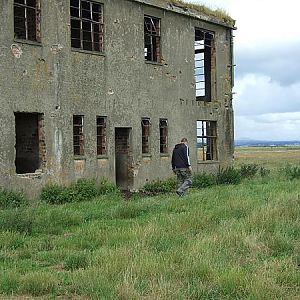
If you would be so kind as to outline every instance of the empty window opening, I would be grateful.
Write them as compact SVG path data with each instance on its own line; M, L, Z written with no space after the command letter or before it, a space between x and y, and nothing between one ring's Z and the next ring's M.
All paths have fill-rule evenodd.
M196 98L198 100L207 101L211 101L211 80L212 50L214 46L214 37L213 33L204 30L196 29L195 32L195 40L194 44L195 56L195 68L194 72L195 76Z
M44 124L44 115L37 113L15 113L15 127L16 139L15 150L16 155L15 159L16 173L19 174L30 173L34 173L36 170L41 169L45 166L46 160L46 149L45 145Z
M168 153L168 123L167 119L160 119L159 128L160 126L160 153L165 154L163 153Z
M15 38L34 41L40 42L40 5L39 0L14 0L14 32Z
M160 42L161 44L160 27L160 19L149 16L145 16L144 19L144 44L145 42L144 52L145 60L150 61L156 62L160 62L161 58L161 50L160 52L161 47Z
M107 155L107 143L106 124L106 117L97 116L96 118L97 132L97 155Z
M216 121L206 121L198 120L197 123L197 156L198 160L204 161L213 160L217 160L217 125Z
M142 118L141 124L142 128L142 153L145 154L149 154L150 152L150 129L151 125L150 120L149 118Z
M71 31L71 47L86 50L99 52L103 52L103 38L104 34L103 27L103 5L99 3L89 1L77 0L70 0Z
M73 118L73 143L74 155L80 155L80 156L84 155L84 135L83 128L84 116L80 115L74 115Z

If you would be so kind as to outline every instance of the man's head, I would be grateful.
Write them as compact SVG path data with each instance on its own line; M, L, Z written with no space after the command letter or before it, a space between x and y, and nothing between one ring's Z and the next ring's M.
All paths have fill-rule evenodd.
M182 138L181 141L181 143L187 144L188 142L187 138Z

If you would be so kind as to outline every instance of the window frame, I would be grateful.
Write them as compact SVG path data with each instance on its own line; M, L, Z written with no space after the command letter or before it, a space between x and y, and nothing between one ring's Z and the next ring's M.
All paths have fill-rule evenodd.
M74 156L84 156L85 152L85 144L84 125L84 115L73 115L73 152ZM77 124L75 121L76 118L80 118L81 120L81 124ZM74 138L78 138L78 142L74 140L76 139ZM78 134L76 131L77 127L78 129ZM79 151L78 151L75 149L79 149Z
M107 154L107 117L105 116L96 116L96 135L97 139L96 143L97 149L97 156L106 156ZM103 120L103 123L98 123L98 120ZM98 129L100 129L102 134L99 134Z
M144 117L141 119L142 135L142 154L145 155L150 154L150 142L151 126L151 122L150 118Z
M148 15L144 15L144 57L146 62L153 62L160 63L161 61L161 19L159 18ZM148 38L149 39L149 43L147 43ZM150 27L149 29L149 25L151 23ZM146 21L149 20L149 23Z
M218 160L217 137L217 121L205 120L197 120L196 123L196 134L197 132L196 138L197 160L200 161L216 161Z
M212 72L213 68L212 68L214 56L215 48L215 33L211 31L195 27L195 31L194 52L194 67L195 89L196 101L200 101L211 102L212 81ZM203 58L200 57L202 53ZM203 92L201 95L201 91Z
M160 144L160 154L168 154L168 119L164 118L160 118L159 121L159 126Z
M16 39L30 41L40 43L41 41L41 17L40 0L23 0L24 3L19 3L15 0L13 4L14 14L14 38ZM17 19L23 19L15 12L19 9L20 10L24 10L24 28L18 27ZM29 11L33 11L34 18L29 19ZM35 1L35 6L30 5L30 1ZM31 33L30 34L30 29L33 29ZM24 32L21 33L22 29ZM17 31L18 28L20 32ZM34 31L34 35L32 35Z
M104 53L104 6L102 3L88 0L70 0L70 28L71 48L85 51L89 51L99 53ZM83 8L83 2L89 4L89 10ZM85 33L90 33L90 40L84 39ZM90 31L85 30L84 26L88 23ZM89 18L84 16L84 12L89 12L90 14ZM99 19L98 21L94 21L94 15L98 15ZM78 1L78 6L74 6L72 1ZM75 25L71 25L79 21L79 27L75 27ZM79 32L79 37L74 37L76 31ZM93 11L94 7L98 7L100 11ZM98 40L95 41L95 38L98 34ZM96 26L98 26L98 31L95 31ZM75 17L75 12L76 10L78 13ZM79 44L76 47L75 41ZM90 43L91 47L86 46Z

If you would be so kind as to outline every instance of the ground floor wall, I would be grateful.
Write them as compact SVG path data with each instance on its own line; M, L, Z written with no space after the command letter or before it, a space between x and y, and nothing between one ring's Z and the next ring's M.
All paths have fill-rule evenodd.
M106 135L107 152L103 155L97 155L97 132L96 115L94 111L80 111L84 118L83 130L84 134L84 146L85 150L83 155L74 155L74 134L73 113L59 111L55 114L41 111L11 111L5 115L1 115L1 129L3 141L0 146L0 186L14 190L21 190L33 197L38 196L43 186L47 184L69 184L81 178L97 178L100 182L101 178L106 178L120 186L122 189L137 190L143 187L145 183L158 179L167 178L173 176L171 165L171 156L174 145L179 142L182 137L188 137L192 164L195 173L208 172L217 172L220 167L228 165L232 162L233 150L232 146L233 140L232 124L225 125L229 121L222 117L226 112L206 116L187 111L185 107L181 112L183 116L182 120L171 112L160 115L149 113L147 115L151 121L149 136L149 153L142 153L142 139L141 120L145 115L134 115L130 118L126 117L122 118L106 113L107 122ZM218 137L217 141L218 159L214 161L198 161L197 154L196 123L198 119L210 119L218 123ZM168 121L167 136L167 153L160 153L161 134L159 124L161 116ZM39 160L39 165L32 168L28 167L29 172L26 172L26 164L22 163L30 157L29 165ZM25 169L20 171L19 166L23 166ZM36 123L36 129L32 124ZM22 146L20 151L20 142Z

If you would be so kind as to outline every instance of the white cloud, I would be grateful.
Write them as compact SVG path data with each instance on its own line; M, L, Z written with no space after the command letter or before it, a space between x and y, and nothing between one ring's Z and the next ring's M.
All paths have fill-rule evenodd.
M235 33L236 37L236 47L255 48L262 45L268 45L276 43L278 47L284 47L286 42L287 43L291 41L300 40L300 26L298 26L298 20L300 8L300 1L292 0L286 0L283 2L271 0L216 0L193 0L194 3L204 4L214 9L219 8L223 9L228 12L231 17L236 20L236 25L238 29Z
M272 78L268 76L260 74L247 74L236 81L236 86L235 90L237 93L234 101L235 111L238 116L253 115L260 115L270 113L278 113L300 111L300 82L285 86L280 85L277 81L272 80Z
M300 111L296 112L282 113L272 113L254 116L253 119L254 120L259 123L266 123L264 124L271 123L277 123L282 122L289 125L294 122L300 125ZM298 131L297 134L299 134Z
M237 116L235 124L235 133L236 139L240 139L247 138L245 139L264 140L274 140L280 141L295 140L299 140L300 115L300 111L294 114L296 115L291 116L285 113L279 114L270 114L258 116Z
M279 1L269 0L193 0L192 2L206 5L212 8L221 8L228 12L236 21L235 41L234 45L237 60L236 77L234 91L238 93L234 96L235 120L235 132L236 138L246 138L270 140L300 140L300 77L300 65L298 61L298 53L300 38L300 26L298 26L298 17L300 9L300 1L292 0Z

